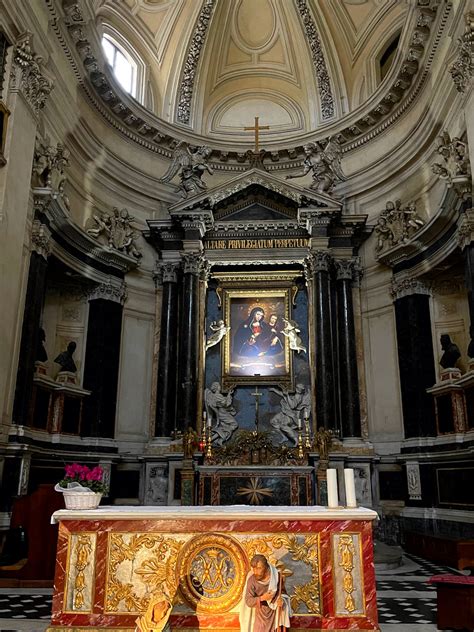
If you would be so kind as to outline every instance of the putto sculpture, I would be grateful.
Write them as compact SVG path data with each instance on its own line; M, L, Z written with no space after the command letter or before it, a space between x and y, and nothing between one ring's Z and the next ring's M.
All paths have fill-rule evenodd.
M203 146L193 149L187 142L181 141L174 150L172 162L167 171L159 181L169 183L179 172L180 180L180 184L178 190L183 198L187 198L189 194L195 194L207 189L207 185L202 179L203 174L207 171L211 176L214 172L207 162L212 150L207 146Z
M226 334L230 331L231 327L230 326L226 326L223 320L218 320L211 323L209 327L214 333L210 335L206 342L206 351L213 346L219 344Z
M284 336L288 338L289 344L290 349L295 351L298 353L307 351L306 347L303 345L301 337L298 335L301 331L298 324L294 321L283 318L284 328L280 331Z
M424 222L419 215L417 211L415 202L412 202L402 208L400 199L394 201L388 201L385 208L380 215L375 230L377 237L377 243L375 249L377 254L387 249L405 242L411 238L420 228L424 226Z
M331 136L323 149L320 143L316 142L312 142L304 145L305 158L303 171L293 175L286 176L286 179L300 178L312 172L313 181L310 185L309 188L321 193L331 194L336 183L346 179L340 165L341 151L340 145L336 137Z
M97 239L103 235L106 239L109 247L122 252L138 260L142 257L142 253L137 248L136 241L139 236L139 232L132 227L132 223L135 219L126 208L119 209L115 206L112 213L107 213L97 214L92 216L92 225L87 228L87 233L91 236Z
M211 440L214 445L219 447L229 440L234 432L238 427L238 423L235 418L236 412L232 402L233 394L234 389L230 389L225 396L221 391L221 385L217 382L213 382L210 388L205 388L204 399L208 422L211 427Z
M274 393L281 398L280 403L281 410L270 419L271 426L281 434L285 440L289 441L291 446L296 446L298 443L298 431L301 427L301 417L304 413L303 411L310 410L311 406L311 392L302 384L297 384L295 388L295 394L290 394L286 388L269 388L269 391Z

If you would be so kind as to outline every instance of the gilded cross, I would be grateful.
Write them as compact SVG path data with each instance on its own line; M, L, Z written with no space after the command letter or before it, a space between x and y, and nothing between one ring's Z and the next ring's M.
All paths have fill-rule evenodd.
M266 129L270 129L270 126L259 126L259 117L255 117L255 125L252 127L244 127L244 131L254 131L255 133L255 144L254 153L258 153L259 149L259 131L262 130Z

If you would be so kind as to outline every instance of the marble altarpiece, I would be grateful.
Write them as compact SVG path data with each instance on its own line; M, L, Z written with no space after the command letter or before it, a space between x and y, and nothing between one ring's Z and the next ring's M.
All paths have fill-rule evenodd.
M209 190L169 207L170 220L149 220L148 239L160 254L156 277L162 292L161 324L155 437L146 455L148 477L145 483L147 501L163 496L172 503L180 484L183 504L230 504L309 505L325 499L324 483L317 485L318 462L317 431L332 433L331 463L339 468L356 466L361 500L370 505L370 446L366 440L363 382L357 312L359 271L358 248L370 233L365 216L349 214L337 198L289 184L260 169L251 169L219 188ZM181 463L164 455L160 437L175 436L177 447L187 429L192 427L201 443L202 457L190 456ZM262 310L263 332L273 325L275 346L250 346L244 333L253 312ZM293 421L283 413L289 403L297 409ZM216 344L211 339L219 325L226 328ZM321 481L329 456L319 468ZM212 402L216 402L221 416L213 414ZM168 491L157 491L168 483Z

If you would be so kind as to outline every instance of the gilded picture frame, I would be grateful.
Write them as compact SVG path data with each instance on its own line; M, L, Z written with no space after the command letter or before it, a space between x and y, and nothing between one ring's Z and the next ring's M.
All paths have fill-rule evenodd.
M241 384L280 384L291 388L293 384L293 371L292 356L287 337L280 333L284 326L284 319L290 319L291 286L260 289L242 288L223 289L222 294L223 312L225 321L231 328L228 336L224 338L224 350L222 356L222 383L225 388Z

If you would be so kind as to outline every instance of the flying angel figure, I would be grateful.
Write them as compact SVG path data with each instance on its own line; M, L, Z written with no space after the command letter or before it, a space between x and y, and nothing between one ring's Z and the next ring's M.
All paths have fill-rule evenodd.
M206 162L212 151L209 147L205 146L198 147L193 152L187 142L181 141L176 147L173 154L172 162L167 171L159 181L168 183L180 172L180 183L178 190L184 199L191 193L197 193L207 189L207 184L201 179L205 171L212 175L213 171L211 167Z
M214 333L207 339L206 344L206 351L211 347L218 344L223 338L230 330L231 328L230 326L226 326L223 320L217 320L219 321L214 321L210 324L210 328Z
M305 157L303 171L293 175L286 176L286 179L290 179L302 177L312 171L313 181L308 188L315 190L319 193L331 194L336 182L347 180L340 165L341 153L340 144L335 136L331 136L323 150L319 143L309 143L304 146Z
M299 336L300 330L299 325L295 321L282 318L285 326L280 332L287 337L289 341L289 345L290 349L295 351L298 353L303 352L307 353L306 347L303 345L301 337Z

